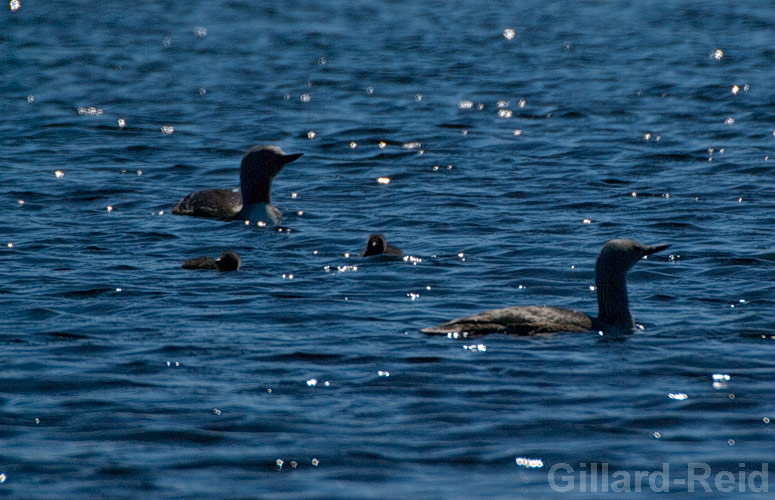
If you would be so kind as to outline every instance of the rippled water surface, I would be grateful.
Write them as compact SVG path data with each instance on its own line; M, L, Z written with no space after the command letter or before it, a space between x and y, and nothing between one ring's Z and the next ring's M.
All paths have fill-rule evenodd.
M775 441L774 397L775 193L775 8L770 1L731 2L353 1L47 2L23 0L18 11L0 10L0 207L0 299L2 358L0 373L0 498L426 498L597 498L613 494L596 492L588 474L595 462L621 474L668 471L669 496L728 498L775 487L775 472L750 482L737 479L769 466ZM601 243L620 236L672 247L638 264L629 275L631 307L642 329L622 339L581 333L528 338L495 335L463 340L424 336L420 328L485 309L520 304L556 305L595 313L594 260ZM273 202L284 212L283 230L171 215L172 204L193 189L237 186L240 157L248 147L263 142L305 155L285 168L273 183ZM181 270L182 260L227 249L240 253L244 266L236 274ZM370 233L381 232L410 258L358 258ZM631 498L665 496L645 479L628 485ZM691 480L691 464L706 464L711 475L705 484ZM732 493L713 481L724 470L734 475Z

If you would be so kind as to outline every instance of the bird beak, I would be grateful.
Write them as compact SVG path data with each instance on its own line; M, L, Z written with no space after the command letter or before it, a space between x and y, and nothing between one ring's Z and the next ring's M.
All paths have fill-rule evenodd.
M667 244L661 244L657 245L647 246L644 252L646 256L666 249L671 245Z
M288 154L283 156L283 164L286 164L294 161L304 155L301 153L297 153L299 154Z

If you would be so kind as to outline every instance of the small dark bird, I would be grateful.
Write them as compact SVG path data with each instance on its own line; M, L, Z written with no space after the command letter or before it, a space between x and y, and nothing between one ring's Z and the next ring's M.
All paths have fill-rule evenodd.
M191 193L177 202L173 209L173 214L210 218L222 220L243 220L260 221L277 225L282 221L282 214L270 201L271 181L285 165L299 158L302 154L285 154L280 147L272 145L258 145L250 148L242 159L240 174L240 189L211 189Z
M224 271L234 271L238 270L241 264L241 259L234 251L226 251L217 259L209 257L200 257L189 259L183 262L181 267L184 269L202 269Z
M471 316L459 318L437 326L423 328L422 332L430 334L458 334L463 337L491 333L503 333L521 335L532 335L556 332L576 332L599 331L610 333L631 333L635 324L628 303L626 284L626 277L628 270L645 256L669 248L666 244L649 246L630 239L614 239L605 243L598 256L596 264L596 284L599 315L595 318L579 312L560 308L544 306L517 306L491 310Z
M389 245L382 234L373 234L368 238L366 249L360 253L361 257L383 254L398 256L402 256L402 252L399 248Z

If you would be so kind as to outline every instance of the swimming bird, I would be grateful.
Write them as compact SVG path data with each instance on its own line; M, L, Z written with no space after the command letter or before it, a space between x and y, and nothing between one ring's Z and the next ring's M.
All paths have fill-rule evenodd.
M224 271L234 271L238 270L241 264L241 259L234 251L225 251L217 260L210 257L200 257L189 259L183 262L181 267L184 269L202 269Z
M402 251L396 247L388 244L385 238L382 234L373 234L368 238L366 249L360 253L361 257L383 254L398 256L402 256Z
M598 331L610 333L631 333L635 323L629 308L626 284L626 276L629 269L646 256L666 249L669 245L645 245L630 239L614 239L605 243L599 253L596 264L596 285L599 315L595 318L576 311L546 306L517 306L491 310L471 316L455 319L441 325L424 328L422 332L430 334L457 334L463 337L491 333L503 333L521 335L531 335L556 332L575 332Z
M270 201L271 181L285 165L299 158L302 154L285 154L280 147L272 145L257 145L250 148L242 159L240 173L240 189L211 189L191 193L177 202L173 209L173 214L186 215L224 220L246 220L261 221L278 225L282 220L282 214Z

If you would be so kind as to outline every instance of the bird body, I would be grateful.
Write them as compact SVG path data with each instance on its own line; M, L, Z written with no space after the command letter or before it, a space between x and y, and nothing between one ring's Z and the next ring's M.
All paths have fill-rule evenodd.
M237 189L210 189L191 193L180 200L173 208L173 214L186 215L223 220L234 220L243 207L241 190Z
M197 257L184 261L181 267L184 269L216 270L221 271L235 271L239 269L241 262L239 255L232 251L226 251L217 259L209 257Z
M465 336L487 333L499 333L528 336L561 331L568 332L586 332L593 329L593 319L584 313L550 306L513 306L500 309L494 309L470 316L455 319L441 325L422 329L423 332L433 334L444 334L451 333Z

